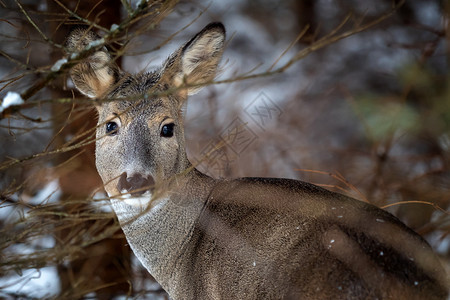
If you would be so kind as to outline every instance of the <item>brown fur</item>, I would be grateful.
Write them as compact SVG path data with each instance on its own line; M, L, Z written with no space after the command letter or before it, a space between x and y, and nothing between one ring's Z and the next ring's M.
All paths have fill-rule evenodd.
M160 70L151 73L134 75L120 73L112 63L106 50L100 51L74 68L71 74L77 88L91 98L107 96L124 99L119 101L106 101L97 106L99 117L97 136L96 164L130 245L141 262L174 299L445 299L448 291L448 279L437 258L424 240L392 215L375 207L304 182L285 179L249 178L230 180L216 180L198 172L188 161L185 150L183 118L181 110L187 96L198 91L202 84L212 80L223 51L225 31L221 24L210 24L170 57ZM79 30L68 39L72 49L79 51L81 45L87 45L96 36ZM165 125L172 125L174 129L173 136L163 136L162 131ZM112 134L105 129L110 121L116 123L118 130ZM150 206L142 205L143 200L149 202L151 196Z

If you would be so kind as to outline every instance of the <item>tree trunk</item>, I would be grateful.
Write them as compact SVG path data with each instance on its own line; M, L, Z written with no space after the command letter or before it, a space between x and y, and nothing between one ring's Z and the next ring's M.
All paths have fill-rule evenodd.
M81 255L74 255L70 261L58 266L62 298L79 298L86 294L95 292L98 299L110 299L117 295L128 294L131 289L128 281L131 276L130 250L120 228L112 238L106 238L88 246L81 248ZM54 160L62 194L60 201L65 204L64 207L67 213L74 214L88 209L89 199L102 184L95 167L94 152L95 145L92 143L81 148L60 155ZM94 108L83 105L72 105L53 103L52 112L54 119L54 132L55 138L51 147L59 148L73 137L96 126L96 114ZM120 23L121 5L121 0L106 0L99 3L87 1L59 0L63 5L74 11L80 16L107 28L114 24ZM57 239L63 248L68 245L86 242L83 238L88 238L89 234L99 235L102 230L114 225L118 221L112 220L73 221L72 225L63 230L59 231ZM69 17L68 13L55 1L47 0L49 11L59 17L53 17L54 21L49 23L48 34L56 43L63 43L75 20ZM52 99L67 97L72 97L72 91L64 90L65 84L62 79L52 84ZM54 49L52 55L55 60L63 57L64 53L58 49ZM81 97L78 93L74 97Z

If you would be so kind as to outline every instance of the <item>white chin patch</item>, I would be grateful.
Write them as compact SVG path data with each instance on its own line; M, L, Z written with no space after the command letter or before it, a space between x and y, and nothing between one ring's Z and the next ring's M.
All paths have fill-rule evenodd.
M152 197L152 193L149 191L147 191L143 194L139 196L134 196L128 193L124 190L123 192L122 190L122 195L114 197L115 198L121 200L126 204L133 207L142 209L146 209L149 205L151 201Z

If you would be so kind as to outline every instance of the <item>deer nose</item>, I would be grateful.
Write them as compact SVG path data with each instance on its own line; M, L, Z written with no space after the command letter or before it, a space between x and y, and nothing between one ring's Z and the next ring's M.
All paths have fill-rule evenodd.
M133 174L129 177L126 172L121 174L117 187L121 193L129 193L133 196L139 196L143 194L154 186L154 180L152 176L144 176L138 173Z

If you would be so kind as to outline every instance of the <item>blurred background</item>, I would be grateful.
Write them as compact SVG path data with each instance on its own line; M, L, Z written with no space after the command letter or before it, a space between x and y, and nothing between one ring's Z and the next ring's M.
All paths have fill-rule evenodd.
M65 69L56 62L65 57L64 42L70 29L81 24L92 26L102 36L122 25L109 46L121 67L130 73L144 72L159 66L174 51L210 22L222 21L227 29L227 45L217 82L191 97L186 108L186 132L188 157L204 172L216 178L226 178L248 176L293 178L308 181L384 208L400 218L428 241L448 268L450 255L450 220L448 209L450 202L450 79L449 75L450 41L450 0L424 0L406 1L391 14L393 6L400 3L389 0L372 1L310 0L150 1L148 7L132 18L133 13L140 10L139 1L119 0L88 1L66 0L0 0L0 100L10 92L16 92L27 98L23 105L2 110L0 123L0 299L56 298L61 299L118 299L129 296L141 299L168 299L164 292L134 257L110 208L95 168L94 146L96 118L94 107L74 89ZM332 38L346 32L356 33L336 42ZM383 17L387 18L360 32L363 26ZM291 64L290 60L300 53L308 54ZM215 147L215 152L205 157Z

